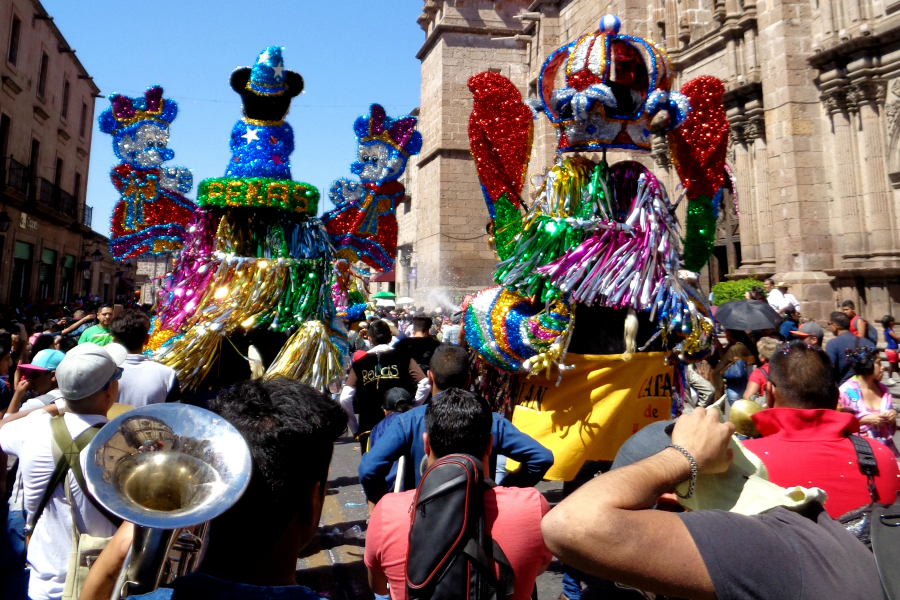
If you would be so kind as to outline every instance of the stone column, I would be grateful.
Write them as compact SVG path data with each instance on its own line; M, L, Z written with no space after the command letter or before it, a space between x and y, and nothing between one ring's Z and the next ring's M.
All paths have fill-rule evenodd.
M895 246L892 209L885 160L885 144L881 114L886 94L886 83L881 80L866 80L853 85L848 92L849 99L858 110L861 128L859 139L859 163L862 175L863 204L865 213L863 221L868 241L869 254L876 257L894 253Z
M851 125L851 116L847 108L846 99L842 91L835 89L822 98L824 107L831 117L834 139L834 158L835 172L832 179L837 181L836 189L841 213L841 231L840 254L843 261L860 260L866 251L866 238L862 225L857 181L858 172L855 147Z
M771 233L775 262L775 276L790 283L801 304L804 316L823 321L834 306L829 277L824 271L833 267L832 237L829 225L830 201L824 175L824 155L819 140L823 123L816 82L817 72L808 62L814 53L812 46L812 4L805 0L768 0L757 4L758 50L762 66L761 79L764 106L765 140L761 136L755 141L757 168L766 168L767 176L760 189L768 190L760 207L760 238ZM762 256L766 259L767 243L762 243Z
M731 166L733 170L736 182L736 193L738 197L742 262L740 271L750 273L754 271L760 263L759 254L759 238L758 215L754 194L752 161L743 134L743 126L739 122L737 127L733 126L731 130L734 159Z
M757 258L760 272L773 272L775 268L775 256L773 218L770 197L766 135L764 117L758 116L747 121L743 128L743 137L746 143L755 182L752 192L753 196L754 220L758 243Z

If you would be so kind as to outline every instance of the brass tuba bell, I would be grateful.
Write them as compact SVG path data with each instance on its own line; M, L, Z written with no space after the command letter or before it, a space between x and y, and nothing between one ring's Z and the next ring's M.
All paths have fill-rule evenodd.
M735 401L731 406L729 413L729 421L735 425L736 432L749 438L753 438L760 437L760 433L757 429L751 417L764 408L752 400L742 400Z
M101 429L87 448L85 479L89 492L109 512L136 525L132 547L116 588L118 595L125 596L148 592L195 567L202 549L206 522L224 512L240 498L249 483L252 465L249 449L241 434L222 417L202 408L180 404L154 404L128 411L112 420ZM181 557L173 560L171 555L179 552Z

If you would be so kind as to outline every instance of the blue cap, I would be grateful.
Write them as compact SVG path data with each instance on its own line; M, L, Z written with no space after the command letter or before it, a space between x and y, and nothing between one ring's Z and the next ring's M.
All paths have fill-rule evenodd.
M65 353L58 350L45 349L38 352L30 364L20 364L17 368L28 370L55 371L60 363L65 357Z
M255 64L252 68L250 79L247 83L247 89L259 95L266 96L280 95L288 89L285 82L284 67L282 56L282 48L278 46L270 46L259 55Z

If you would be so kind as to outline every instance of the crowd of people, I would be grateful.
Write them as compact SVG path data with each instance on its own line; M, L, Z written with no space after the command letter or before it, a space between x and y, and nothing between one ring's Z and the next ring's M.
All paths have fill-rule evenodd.
M318 531L335 440L348 431L360 444L359 478L370 509L363 558L375 598L430 597L434 587L408 588L414 560L418 569L461 510L481 524L468 544L452 553L453 560L469 561L500 598L533 598L537 579L555 557L564 564L561 599L581 600L587 582L608 582L607 598L650 593L673 598L882 598L882 581L872 553L842 522L845 516L875 503L891 504L900 490L895 411L878 349L851 303L829 316L830 337L813 322L801 323L793 297L782 288L773 305L788 326L759 331L727 330L713 357L686 368L688 414L642 428L624 445L613 463L587 463L577 479L563 486L563 500L553 507L535 487L554 464L553 453L490 408L495 400L474 394L470 354L459 332L460 312L447 316L411 310L375 315L351 327L352 359L341 391L330 395L288 378L253 379L222 390L207 406L237 428L249 446L253 464L249 487L239 501L210 523L206 549L198 570L140 598L319 598L317 592L296 584L296 558ZM89 311L0 321L0 365L3 417L0 430L0 491L5 492L6 532L0 552L0 586L6 599L110 598L134 535L134 527L110 515L89 493L84 482L85 446L118 407L184 401L175 372L143 355L151 321L143 311L103 305ZM676 498L690 499L708 475L729 473L739 452L757 457L772 488L747 492L743 510L685 510ZM458 454L473 458L479 474L477 509L440 499L460 486L455 479L421 497L419 488ZM735 427L719 415L739 400L751 400L763 408L751 418L759 435L735 437ZM73 541L83 534L110 541L91 559L86 580L74 582ZM888 354L888 379L897 366L892 318L882 319ZM429 511L438 511L441 525L424 538L413 527ZM767 281L770 296L783 285Z

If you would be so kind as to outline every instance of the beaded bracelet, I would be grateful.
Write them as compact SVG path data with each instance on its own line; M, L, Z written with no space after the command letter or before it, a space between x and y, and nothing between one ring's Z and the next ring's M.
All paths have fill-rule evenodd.
M666 448L674 448L680 452L689 460L691 467L691 473L689 486L687 494L682 495L676 490L675 492L677 496L683 499L688 499L693 496L696 480L698 473L698 467L692 455L687 450L680 446L675 444L669 444Z

